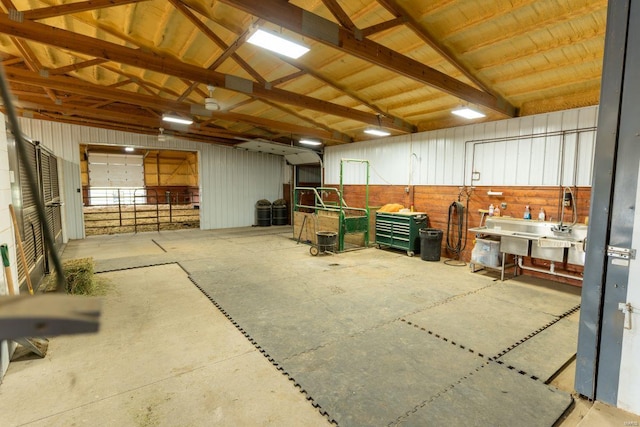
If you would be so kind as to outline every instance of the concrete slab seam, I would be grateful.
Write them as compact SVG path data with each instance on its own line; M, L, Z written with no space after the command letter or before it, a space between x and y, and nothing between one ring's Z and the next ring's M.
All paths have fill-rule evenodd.
M387 427L396 426L400 425L403 421L407 419L413 414L417 413L417 411L423 408L428 404L433 402L440 397L456 387L458 385L472 376L481 369L488 365L491 362L487 361L478 367L477 367L472 371L442 389L436 394L421 402L413 408L400 415L400 416L393 421L387 424Z
M298 391L306 396L306 400L311 403L312 406L318 410L320 414L328 420L332 424L337 426L338 422L314 400L302 386L272 357L233 319L230 314L223 309L221 305L202 288L193 277L188 276L188 278L213 304L248 340L282 375L286 376L288 380L292 382L294 386Z
M166 253L168 251L158 243L155 239L151 239L151 241L159 247L162 251Z
M178 262L174 261L169 261L167 262L155 263L151 264L135 266L119 268L96 271L95 270L94 274L98 274L116 272L136 269L160 266L175 264Z

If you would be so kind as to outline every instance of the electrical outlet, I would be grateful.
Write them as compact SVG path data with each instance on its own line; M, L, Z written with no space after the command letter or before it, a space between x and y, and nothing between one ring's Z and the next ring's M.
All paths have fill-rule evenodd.
M405 187L405 193L407 193L407 195L410 191L410 189L407 185L407 187Z

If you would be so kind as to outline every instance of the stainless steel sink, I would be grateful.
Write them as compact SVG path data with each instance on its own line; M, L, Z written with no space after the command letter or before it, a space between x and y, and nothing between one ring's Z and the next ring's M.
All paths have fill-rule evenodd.
M560 262L564 262L566 256L568 263L584 265L584 242L587 236L587 225L579 224L559 229L557 222L526 220L511 218L491 217L486 220L486 227L473 228L468 231L501 237L501 252Z

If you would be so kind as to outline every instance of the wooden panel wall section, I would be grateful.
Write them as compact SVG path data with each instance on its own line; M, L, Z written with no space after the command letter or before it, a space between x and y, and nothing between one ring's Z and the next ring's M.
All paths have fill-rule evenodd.
M508 216L522 219L526 205L530 206L532 218L535 220L541 207L545 209L547 221L559 221L561 210L562 187L477 187L472 190L468 187L464 190L469 191L468 205L465 191L456 186L385 186L371 185L369 189L369 206L380 206L390 203L398 203L409 209L413 204L414 210L428 213L428 227L443 230L443 257L453 257L453 253L447 249L447 229L449 208L452 203L459 200L468 208L468 228L478 227L481 218L480 209L488 210L490 204L497 206L504 202L508 206L501 211L501 216ZM591 187L573 187L579 223L584 223L589 213ZM344 197L348 205L354 207L365 207L365 187L360 185L344 186ZM580 276L584 267L569 264L555 263L556 271ZM522 274L537 276L577 286L581 286L581 281L527 271ZM474 233L467 233L467 243L461 255L462 260L468 262L471 257L475 237ZM527 258L524 265L531 265L543 269L549 269L549 261ZM572 216L571 208L565 208L565 222L570 221ZM502 196L489 196L487 192L502 192Z

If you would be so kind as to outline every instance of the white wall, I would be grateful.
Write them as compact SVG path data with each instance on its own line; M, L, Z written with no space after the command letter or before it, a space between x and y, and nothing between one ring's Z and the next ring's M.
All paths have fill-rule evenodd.
M345 158L369 160L371 165L370 184L417 185L467 185L549 186L566 185L590 186L595 142L598 107L584 108L464 126L357 143L327 148L324 153L325 179L328 184L339 184L340 159ZM347 184L363 184L366 176L356 164L349 164L344 167L343 182ZM479 179L471 181L472 171L476 172ZM576 134L575 129L591 129ZM544 137L530 137L544 134Z
M200 180L200 212L201 228L205 229L247 226L255 223L255 202L260 199L274 200L282 197L283 173L284 161L282 157L269 154L252 152L216 145L201 143L169 137L161 144L154 135L144 135L68 124L21 118L20 122L23 132L31 138L40 142L58 156L62 164L62 191L64 195L63 219L65 223L65 239L80 239L84 237L81 193L77 192L81 182L79 144L90 144L129 146L141 148L198 151Z
M0 113L0 244L7 244L9 247L10 260L13 279L14 291L18 294L17 281L18 276L15 246L14 233L9 211L9 206L12 202L11 197L9 165L5 121L5 116ZM10 347L6 341L0 341L0 381L8 367L10 355L15 345ZM0 296L8 293L7 283L5 279L3 267L3 272L0 276Z

